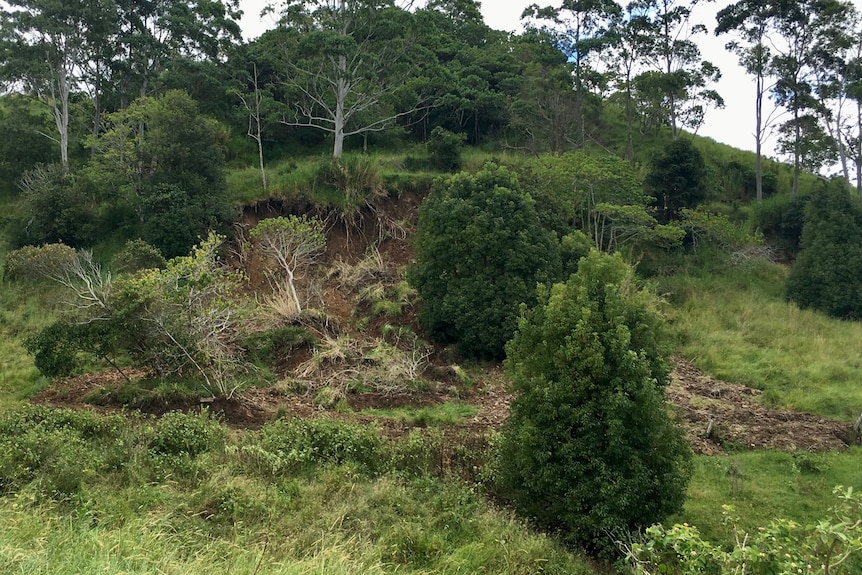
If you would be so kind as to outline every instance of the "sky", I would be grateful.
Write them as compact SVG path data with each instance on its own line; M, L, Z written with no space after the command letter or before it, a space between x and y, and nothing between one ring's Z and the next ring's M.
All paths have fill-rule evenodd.
M753 132L754 120L754 87L753 78L749 77L738 64L736 56L725 50L724 45L731 39L725 36L717 37L711 34L698 36L696 40L701 50L702 57L718 66L722 72L722 77L715 88L725 100L725 109L709 109L699 134L740 149L753 150L755 143ZM559 0L483 0L481 10L486 24L493 29L517 32L521 30L520 17L524 9L530 4L537 3L541 6L560 4ZM275 19L271 16L260 18L259 14L266 0L241 0L241 6L245 13L241 23L247 38L254 38L264 31L275 26ZM711 31L715 29L715 13L732 2L725 0L703 3L693 12L691 24L702 23ZM765 154L770 156L774 141L766 141ZM858 9L862 12L862 0L853 0Z

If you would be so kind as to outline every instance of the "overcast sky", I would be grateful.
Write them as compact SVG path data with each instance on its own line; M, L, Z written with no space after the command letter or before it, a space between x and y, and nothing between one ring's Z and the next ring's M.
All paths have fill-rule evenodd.
M754 122L754 88L753 79L747 76L738 64L736 56L726 51L723 47L730 38L711 35L698 35L697 40L704 58L716 64L722 70L722 78L716 88L725 100L726 107L721 110L709 110L704 125L698 133L741 149L754 150L753 126ZM520 17L525 7L534 3L541 5L559 5L559 0L483 0L481 8L486 24L495 29L509 31L521 31ZM245 13L242 22L246 37L253 38L276 25L272 16L261 19L259 15L267 0L241 0L241 6ZM715 27L715 13L732 2L725 0L703 4L693 13L692 24L703 23L711 32ZM862 0L853 0L858 9L862 12ZM767 152L773 148L771 140L766 147Z

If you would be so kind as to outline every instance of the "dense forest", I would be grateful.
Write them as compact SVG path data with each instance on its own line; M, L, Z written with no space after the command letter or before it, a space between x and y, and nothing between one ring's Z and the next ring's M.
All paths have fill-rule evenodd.
M7 0L0 11L0 233L0 516L10 527L0 538L0 569L30 572L421 573L857 573L862 567L859 478L862 275L862 13L840 0L739 0L720 9L715 22L692 21L693 0L579 0L526 8L520 34L490 29L474 0L430 0L420 7L383 0L286 0L268 8L279 24L249 42L241 37L239 0ZM755 135L756 151L743 152L698 136L709 109L725 105L715 86L722 73L699 50L699 38L717 34L752 79L755 116L739 122ZM837 164L841 175L825 179L817 171ZM779 159L762 153L773 137Z

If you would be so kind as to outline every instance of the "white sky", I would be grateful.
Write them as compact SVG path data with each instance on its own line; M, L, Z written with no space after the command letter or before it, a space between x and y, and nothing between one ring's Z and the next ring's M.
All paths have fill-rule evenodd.
M726 51L724 46L730 39L727 35L716 38L712 33L715 27L715 14L722 8L730 4L729 0L719 0L698 7L693 15L691 24L702 23L711 31L709 35L701 35L696 38L704 58L717 65L722 70L722 78L715 88L725 100L725 108L720 110L711 109L707 113L704 126L700 130L699 134L742 149L754 150L753 126L754 122L754 88L753 79L745 74L737 62L736 56ZM483 0L481 10L487 25L495 29L509 31L521 31L520 18L524 8L536 2L541 6L550 5L559 5L559 0ZM245 13L241 23L246 37L253 38L275 25L275 18L271 16L260 18L259 13L268 0L241 0L241 6ZM862 12L862 0L853 0L858 9ZM767 155L772 148L772 141L766 144Z

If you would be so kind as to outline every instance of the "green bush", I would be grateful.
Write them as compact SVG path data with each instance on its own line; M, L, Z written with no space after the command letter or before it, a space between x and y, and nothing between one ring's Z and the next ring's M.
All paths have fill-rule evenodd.
M632 269L618 256L607 256L594 251L579 263L578 272L566 283L540 289L539 305L523 314L517 333L507 347L506 368L512 378L513 398L510 417L502 432L498 464L500 484L510 493L519 510L546 527L562 530L568 540L599 552L614 549L609 535L643 528L681 510L691 472L691 451L667 414L664 391L669 375L663 332L652 294L638 287Z
M259 445L247 446L244 452L247 458L254 460L256 466L274 475L294 471L305 471L324 464L353 464L368 472L376 472L382 470L387 462L382 440L376 429L327 419L288 419L275 421L261 428Z
M834 317L845 319L862 319L862 209L852 202L843 184L836 180L820 192L813 194L807 209L801 244L801 251L791 269L786 286L786 297L802 308L813 308Z
M208 451L219 449L224 446L226 436L225 428L205 411L198 414L190 414L174 411L166 414L159 420L149 446L152 453L156 455L169 455L195 457Z
M32 281L44 280L52 274L56 273L74 262L78 256L75 249L61 243L38 246L27 246L11 251L6 254L4 265L4 278L8 280L17 281L27 280Z
M769 198L753 207L749 219L749 226L752 230L760 232L768 243L795 254L799 251L803 227L805 219L805 208L811 196L801 196L794 198L787 195Z
M702 154L689 140L681 138L668 144L660 155L653 159L645 181L646 188L657 198L657 218L664 223L679 218L682 208L694 208L705 199L707 194L706 183L707 169Z
M154 246L141 239L134 239L127 242L122 249L112 258L112 267L116 272L123 273L133 273L143 269L165 269L167 262L159 250Z
M416 263L409 271L409 279L423 298L418 319L436 340L458 344L461 353L494 358L502 357L504 344L514 334L519 304L534 301L536 284L556 279L560 272L559 245L551 233L541 227L532 197L520 191L517 179L505 168L489 164L475 175L462 173L437 183L420 209L416 240Z
M68 167L60 164L49 164L37 166L23 175L21 181L23 192L21 196L27 223L22 232L22 237L17 238L18 244L53 243L63 243L77 247L81 247L93 242L96 225L95 211L91 199L83 192Z
M755 575L790 574L794 573L844 575L858 574L862 568L862 521L858 520L862 511L862 497L851 488L839 487L833 490L839 502L830 510L832 515L811 525L801 525L785 519L778 519L752 533L745 533L739 526L739 518L733 515L735 509L727 505L723 506L724 523L732 528L734 540L732 548L726 549L703 538L696 527L676 524L668 529L658 524L647 529L641 540L627 549L627 559L635 575L647 575L651 573L665 573L679 575L742 573Z
M440 170L447 171L455 171L461 167L461 153L463 146L467 139L466 134L460 133L453 133L438 125L431 131L430 138L426 144L431 162L434 167Z

